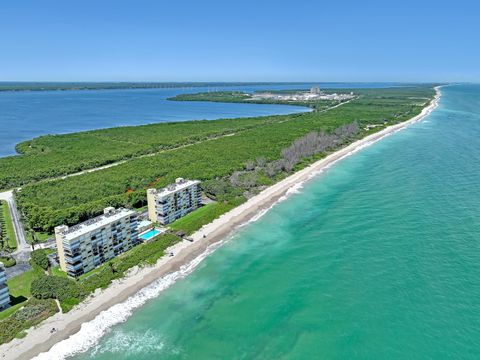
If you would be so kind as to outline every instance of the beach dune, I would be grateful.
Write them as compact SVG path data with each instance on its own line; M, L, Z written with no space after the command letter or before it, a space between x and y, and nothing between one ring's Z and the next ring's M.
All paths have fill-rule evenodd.
M57 314L45 321L37 327L30 329L25 337L0 346L1 359L30 359L43 352L47 351L55 344L69 337L79 331L83 323L93 320L98 314L116 304L123 302L146 286L168 274L179 270L182 265L187 264L206 251L209 246L224 239L239 226L251 220L259 213L269 208L285 195L289 189L307 180L327 167L346 156L407 126L422 119L433 111L437 105L440 97L440 87L436 87L437 94L430 104L422 110L420 114L409 120L386 128L353 143L344 148L337 151L288 177L274 185L266 189L243 204L223 215L193 234L193 242L184 241L174 246L170 249L175 255L171 257L162 257L155 266L134 269L123 279L114 282L105 290L99 290L92 296L66 314ZM51 333L53 327L56 331Z

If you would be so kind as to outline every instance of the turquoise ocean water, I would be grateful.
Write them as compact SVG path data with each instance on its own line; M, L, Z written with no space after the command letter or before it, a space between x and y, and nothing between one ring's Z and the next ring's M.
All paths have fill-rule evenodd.
M103 337L85 353L75 355L75 359L383 359L477 359L480 354L480 85L444 87L440 107L424 120L346 158L294 191L258 220L243 227L221 247L199 264L196 270L135 310L126 322L111 327ZM60 344L48 354L58 356L85 345L84 338L71 338L69 343ZM92 337L100 331L101 325L93 321L87 333ZM128 313L127 305L117 305L115 314ZM154 292L166 284L156 283L149 289Z

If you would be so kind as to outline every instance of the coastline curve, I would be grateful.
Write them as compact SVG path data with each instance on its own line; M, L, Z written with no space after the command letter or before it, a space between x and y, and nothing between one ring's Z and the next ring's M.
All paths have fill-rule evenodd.
M31 358L38 355L37 359L54 358L62 359L89 348L112 326L126 320L135 308L139 307L149 299L155 297L162 291L179 279L188 275L206 257L225 241L239 226L257 220L273 206L298 190L304 182L311 179L342 159L404 128L425 118L437 107L441 96L440 85L436 89L436 96L420 114L404 122L386 128L357 141L316 162L266 189L243 204L220 217L193 234L194 242L190 243L185 241L174 246L175 257L169 259L163 258L153 267L133 270L126 278L113 283L110 287L91 298L67 315L58 314L47 320L37 328L29 331L26 337L1 346L5 359L15 359ZM120 310L124 312L102 330L94 325L95 321L105 323L104 316L110 311ZM89 339L75 349L75 339L85 340L84 331L90 326L90 331L96 332L93 339ZM52 327L56 327L59 331L53 334L48 333ZM62 354L61 347L69 351ZM51 353L54 349L56 354Z

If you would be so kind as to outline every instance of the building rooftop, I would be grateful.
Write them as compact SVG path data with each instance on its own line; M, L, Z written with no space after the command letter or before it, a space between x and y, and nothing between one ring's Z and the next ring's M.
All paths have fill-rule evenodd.
M132 210L121 208L117 209L111 208L107 208L104 210L104 214L88 220L82 223L70 227L63 225L55 228L56 232L63 236L65 239L70 240L87 233L112 223L125 217L136 213Z
M160 189L148 189L148 192L158 196L166 196L189 187L196 184L200 184L200 180L186 180L182 178L177 178L175 182L175 183L172 184L164 188Z

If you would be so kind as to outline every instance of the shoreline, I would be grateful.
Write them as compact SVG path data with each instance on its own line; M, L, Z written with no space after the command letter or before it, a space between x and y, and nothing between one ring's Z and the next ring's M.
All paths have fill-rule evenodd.
M310 107L301 105L283 104L274 103L270 104L246 103L248 105L254 104L252 105L282 106L296 108L295 110L287 113L267 115L263 114L257 115L242 115L234 117L217 117L209 119L190 119L184 120L178 119L163 121L157 121L135 124L122 124L113 126L107 125L104 127L98 127L81 130L77 130L61 132L38 134L26 139L17 141L13 146L14 153L5 155L0 155L0 159L25 156L27 154L17 151L17 145L27 142L32 141L39 138L49 136L61 136L78 134L115 129L122 128L147 126L163 124L179 123L197 121L213 121L231 119L238 119L254 117L273 116L281 116L306 113L314 110ZM138 157L133 157L125 160L119 160L109 164L108 163L95 168L90 168L66 175L58 175L58 177L41 179L33 182L54 180L65 177L77 175L84 172L100 170L107 167L112 164L117 165L136 158ZM20 188L22 186L0 190L0 192L5 192ZM144 154L143 156L152 156L156 154L156 152ZM229 104L246 104L244 103L226 103ZM171 101L172 100L164 99L165 100Z
M133 268L125 278L114 281L106 290L97 290L94 295L90 297L66 314L57 314L46 320L37 327L29 330L25 337L0 346L1 359L29 359L41 353L49 350L52 346L78 332L83 324L92 320L103 311L130 298L141 290L162 278L174 272L178 272L183 267L202 257L211 245L221 242L240 226L257 218L258 214L262 214L286 195L291 188L310 179L321 171L354 152L412 124L421 120L427 116L437 107L440 96L440 86L436 86L434 99L416 116L404 122L390 126L380 131L360 139L295 173L259 193L241 205L231 210L203 227L192 235L194 242L182 241L169 249L176 255L172 257L163 256L153 267ZM58 331L52 334L49 331L55 327Z
M30 92L53 91L74 91L107 90L122 90L165 89L179 89L205 87L247 86L291 85L318 84L314 82L248 82L122 82L53 82L6 81L0 83L0 92ZM336 82L326 82L323 84L336 84Z

